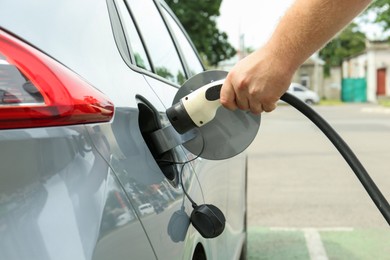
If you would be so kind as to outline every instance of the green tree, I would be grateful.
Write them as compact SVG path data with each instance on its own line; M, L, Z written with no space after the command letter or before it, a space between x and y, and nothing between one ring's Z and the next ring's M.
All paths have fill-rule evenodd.
M367 8L366 14L369 12L374 12L376 15L376 19L372 22L379 24L383 26L383 29L387 30L390 29L390 0L377 0L372 3L368 9Z
M235 55L236 51L228 41L227 33L219 31L216 24L216 18L220 15L219 10L222 0L200 0L196 1L192 0L166 0L166 2L170 7L182 24L186 30L203 59L205 59L209 65L216 65L221 61L230 58Z
M325 76L329 76L330 72L330 68L334 66L341 66L343 59L357 54L361 52L365 49L365 44L366 38L365 34L359 31L357 23L352 23L347 27L337 36L324 47L320 50L319 55L325 62L324 68L324 72Z

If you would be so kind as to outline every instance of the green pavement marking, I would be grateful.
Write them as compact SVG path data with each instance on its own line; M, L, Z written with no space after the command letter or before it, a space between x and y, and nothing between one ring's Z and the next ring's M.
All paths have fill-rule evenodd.
M248 260L261 260L265 259L280 260L293 259L306 260L310 259L306 246L305 239L302 231L273 231L267 228L249 227L248 232Z
M325 259L334 260L390 260L390 230L386 229L372 229L330 228L307 229L303 228L288 228L282 229L254 227L249 227L248 232L248 260L288 260L292 259L303 260L310 260L310 255L308 249L308 244L305 238L305 234L310 230L317 230L326 253Z
M324 232L320 231L321 238L325 249L329 259L368 260L390 260L390 230L386 229L356 229L352 232Z

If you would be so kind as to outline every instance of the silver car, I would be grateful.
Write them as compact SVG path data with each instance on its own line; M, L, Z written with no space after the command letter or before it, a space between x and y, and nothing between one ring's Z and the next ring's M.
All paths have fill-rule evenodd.
M236 259L245 257L246 226L246 156L242 154L228 160L214 161L199 158L185 165L182 174L184 187L195 202L216 205L225 214L226 224L223 233L215 238L205 238L190 224L191 202L184 196L179 177L182 165L174 163L193 159L193 155L180 145L161 154L156 150L150 134L168 125L165 111L170 106L179 87L188 78L204 70L202 63L183 29L165 3L159 0L42 0L36 1L0 0L0 260L62 259L66 260L105 259ZM138 206L149 203L155 211L142 215Z

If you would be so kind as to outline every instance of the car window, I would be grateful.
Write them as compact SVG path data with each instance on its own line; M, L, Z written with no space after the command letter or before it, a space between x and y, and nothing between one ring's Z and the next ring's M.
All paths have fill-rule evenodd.
M153 1L133 0L125 0L130 8L145 44L146 48L151 60L154 73L176 84L181 85L186 80L185 72L178 54L168 31L162 18Z
M305 90L298 87L294 87L294 91L298 91L302 92Z
M163 7L163 11L171 28L182 51L182 55L183 55L188 67L189 71L189 76L192 76L201 72L204 71L203 65L200 61L198 56L194 50L191 44L188 40L186 36L180 27L168 11L164 8Z
M129 14L127 7L123 1L118 1L117 3L119 8L118 8L122 22L123 27L126 34L129 39L129 43L132 53L135 64L139 67L147 70L152 72L152 70L146 51L143 46L142 41L140 37L133 21Z

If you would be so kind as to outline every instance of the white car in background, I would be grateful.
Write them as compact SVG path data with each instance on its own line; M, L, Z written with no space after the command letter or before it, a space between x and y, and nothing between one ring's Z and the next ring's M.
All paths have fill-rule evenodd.
M287 91L287 92L292 94L307 104L311 105L314 104L318 103L320 100L320 99L317 93L305 87L298 83L291 83L289 88Z
M150 214L154 212L154 208L150 203L147 203L140 205L138 208L141 214L141 215Z

